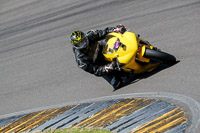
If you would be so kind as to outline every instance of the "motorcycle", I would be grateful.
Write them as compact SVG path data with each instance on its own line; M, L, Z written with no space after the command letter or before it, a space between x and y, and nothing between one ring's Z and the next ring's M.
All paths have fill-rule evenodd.
M110 62L114 62L117 70L121 70L122 69L127 72L130 72L134 74L141 74L146 72L150 72L157 68L160 64L175 64L176 62L176 58L172 55L162 51L159 49L153 46L147 41L144 40L140 38L140 36L128 31L124 33L123 34L114 32L107 35L105 41L106 45L105 43L103 50L103 54L106 60Z

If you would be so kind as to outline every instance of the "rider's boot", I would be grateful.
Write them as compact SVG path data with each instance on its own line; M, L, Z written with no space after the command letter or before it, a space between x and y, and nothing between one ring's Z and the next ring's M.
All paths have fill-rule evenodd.
M115 77L113 77L111 81L111 85L113 86L114 90L116 90L122 87L123 84L123 80L122 79L118 79Z

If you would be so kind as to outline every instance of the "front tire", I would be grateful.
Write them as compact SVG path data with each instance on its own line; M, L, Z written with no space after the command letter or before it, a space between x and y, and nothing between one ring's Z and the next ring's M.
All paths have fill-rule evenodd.
M176 63L176 59L173 55L160 51L158 51L150 49L146 49L144 56L145 57L151 59L160 61L161 63L168 64L175 64Z

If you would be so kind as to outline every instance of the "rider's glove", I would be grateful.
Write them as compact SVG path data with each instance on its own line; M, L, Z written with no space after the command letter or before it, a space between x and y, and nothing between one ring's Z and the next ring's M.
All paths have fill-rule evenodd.
M118 24L114 30L114 32L120 33L119 32L123 34L126 30L125 26L121 24L119 24L119 26Z
M110 63L104 66L105 73L106 72L108 73L114 70L116 70L120 71L121 70L118 66L116 62L111 62L113 63Z
M116 27L108 27L105 29L107 33L109 33L114 32L115 28Z
M110 63L104 66L104 70L108 73L112 71L113 69L114 71L113 65L114 64Z

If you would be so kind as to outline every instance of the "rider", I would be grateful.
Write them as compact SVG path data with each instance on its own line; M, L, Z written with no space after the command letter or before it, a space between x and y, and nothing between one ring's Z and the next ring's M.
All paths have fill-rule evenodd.
M118 89L119 88L123 85L123 81L122 78L125 74L121 71L118 71L114 70L114 64L106 61L102 53L104 43L98 43L98 41L104 40L107 34L113 32L119 32L123 34L126 30L126 28L121 24L120 24L115 27L108 27L103 30L91 30L85 34L84 32L80 31L76 31L72 32L70 36L70 40L73 46L73 50L78 67L88 72L97 76L101 76L105 78L113 87L114 89Z

